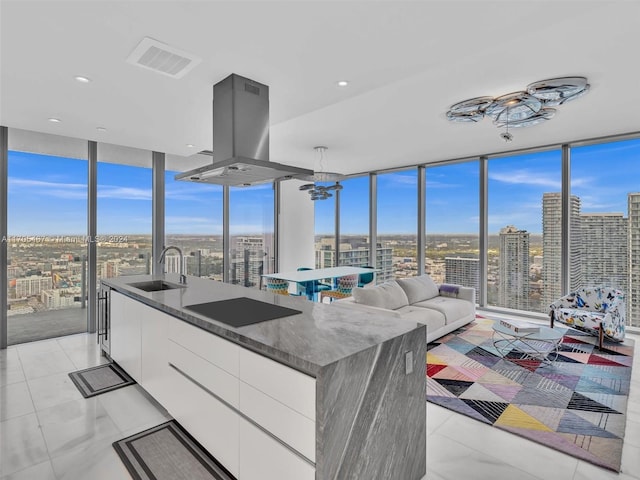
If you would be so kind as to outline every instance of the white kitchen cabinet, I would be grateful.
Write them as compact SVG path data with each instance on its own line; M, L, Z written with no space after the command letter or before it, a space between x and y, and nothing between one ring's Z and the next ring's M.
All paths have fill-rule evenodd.
M149 306L114 291L112 295L112 357L144 388L206 449L239 480L314 479L316 429L315 422L315 379Z
M157 400L162 403L162 399L165 397L166 381L168 369L168 341L167 336L168 322L172 317L160 311L147 306L141 305L140 313L141 333L141 379L139 383Z
M164 401L164 406L179 423L210 453L228 470L237 478L241 478L239 474L239 416L236 411L228 407L190 379L171 367L167 376L168 394Z
M190 376L194 380L232 406L238 409L239 399L239 380L224 370L216 366L171 340L168 340L168 362Z
M112 290L110 304L111 308L110 317L110 332L111 336L110 345L110 356L116 362L137 382L141 382L141 315L142 309L147 308L138 302L127 297L115 291Z
M313 480L315 476L315 468L286 447L280 442L258 428L250 422L241 417L239 425L239 440L240 444L239 467L239 480L281 480L285 479L306 480Z
M310 460L315 462L316 435L315 422L302 415L289 407L244 382L240 382L240 411L256 423L277 437L292 448Z
M180 345L216 366L224 370L235 377L239 376L239 351L242 349L236 344L224 339L204 330L172 317L169 322L168 336L170 340Z
M316 403L316 382L314 378L293 369L268 358L245 349L240 349L240 380L244 382L305 416L315 422Z

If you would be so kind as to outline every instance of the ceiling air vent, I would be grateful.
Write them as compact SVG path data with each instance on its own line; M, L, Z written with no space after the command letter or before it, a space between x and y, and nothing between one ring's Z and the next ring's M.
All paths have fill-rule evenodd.
M144 37L127 59L128 63L135 65L175 78L181 78L193 68L201 62L201 59L191 54L175 48L148 37Z

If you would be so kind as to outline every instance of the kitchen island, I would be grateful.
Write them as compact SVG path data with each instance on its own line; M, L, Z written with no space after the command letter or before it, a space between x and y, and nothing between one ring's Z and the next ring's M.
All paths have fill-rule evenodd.
M101 281L111 290L111 356L237 478L242 480L261 479L421 479L426 472L425 327L412 322L342 308L189 276L186 286L178 284L178 274L120 277ZM295 310L280 318L234 327L193 310L193 305L241 298ZM161 280L176 288L147 292L132 285Z

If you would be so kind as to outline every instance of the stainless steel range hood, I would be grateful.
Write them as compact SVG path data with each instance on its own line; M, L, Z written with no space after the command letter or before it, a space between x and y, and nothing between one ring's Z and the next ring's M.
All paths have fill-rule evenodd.
M269 161L269 102L267 86L235 74L233 74L213 86L213 163L176 175L174 179L194 182L235 186L247 186L273 182L279 179L287 179L299 175L312 175L313 171Z

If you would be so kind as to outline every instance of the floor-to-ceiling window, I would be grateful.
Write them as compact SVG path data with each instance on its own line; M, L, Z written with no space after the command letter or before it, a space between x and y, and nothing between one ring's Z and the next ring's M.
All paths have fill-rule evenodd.
M490 159L488 163L488 218L487 289L488 305L527 311L547 313L549 303L559 296L561 287L560 281L561 263L560 251L561 241L561 150L552 150Z
M229 213L230 221L229 231L230 239L230 266L229 279L230 283L257 288L261 288L261 274L274 272L274 188L272 183L249 187L230 187Z
M183 251L183 271L187 274L222 281L223 274L223 186L175 180L176 171L167 171L165 175L165 246L174 245ZM180 272L179 257L174 250L170 250L164 259L165 272L175 273Z
M336 243L335 220L336 216L335 199L335 192L331 192L331 197L320 200L307 200L314 202L314 213L315 263L315 268L325 268L337 266L338 262L336 258ZM334 185L334 182L318 182L317 185L322 186L329 186ZM304 267L314 267L313 265L305 265Z
M413 276L418 274L417 249L417 216L418 200L417 191L418 169L405 170L391 173L379 174L377 178L377 283L391 279Z
M87 142L68 138L9 129L8 176L8 254L7 277L8 303L8 345L87 331L87 281L87 181L88 175Z
M580 261L577 268L572 272L577 278L572 277L571 282L574 287L609 286L621 289L627 296L627 325L640 326L640 139L574 147L571 150L571 194L578 206L572 210L571 226L579 226L570 230L570 243L578 248Z
M477 297L479 288L479 165L476 161L430 167L426 168L426 230L425 273L429 274L437 283L450 283L475 288Z
M343 188L340 192L340 239L339 237L340 251L338 265L344 265L362 267L370 264L369 253L370 249L369 236L369 176L361 176L344 180L340 182Z
M151 273L152 229L152 171L151 166L152 152L107 144L99 143L97 147L98 162L97 167L97 258L96 271L98 279L127 275Z

